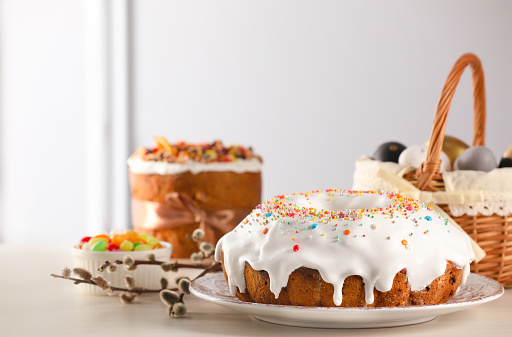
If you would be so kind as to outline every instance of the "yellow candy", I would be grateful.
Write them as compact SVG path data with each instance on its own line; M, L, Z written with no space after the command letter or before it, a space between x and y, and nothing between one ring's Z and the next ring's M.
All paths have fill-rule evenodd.
M153 238L150 238L146 241L148 245L152 246L152 247L160 243L160 239L159 241L157 238L151 237Z
M148 234L142 233L144 234L140 234L139 236L143 241L147 243L148 239L150 239L152 236L149 234Z
M91 245L89 246L93 246L96 242L100 241L104 241L106 245L108 243L108 239L107 239L103 237L94 237L90 239L88 243Z
M128 240L124 240L119 246L120 249L126 251L132 251L134 246L132 242Z
M134 249L134 251L138 251L151 250L152 248L152 247L146 244L139 244L141 245L137 245Z

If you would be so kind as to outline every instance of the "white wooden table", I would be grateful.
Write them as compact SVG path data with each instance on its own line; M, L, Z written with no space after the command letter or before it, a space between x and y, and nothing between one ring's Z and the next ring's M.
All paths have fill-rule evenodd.
M76 286L72 282L50 277L51 273L59 273L66 266L71 267L71 259L70 248L65 246L17 246L0 244L0 336L140 336L146 337L169 336L280 336L405 336L439 336L489 337L512 336L512 289L508 289L500 299L466 310L441 316L430 322L416 325L394 328L350 330L300 328L275 325L259 321L250 316L205 302L191 295L185 298L188 311L185 317L177 319L167 316L165 307L160 301L157 295L141 295L134 304L123 304L117 297L82 295L76 293Z

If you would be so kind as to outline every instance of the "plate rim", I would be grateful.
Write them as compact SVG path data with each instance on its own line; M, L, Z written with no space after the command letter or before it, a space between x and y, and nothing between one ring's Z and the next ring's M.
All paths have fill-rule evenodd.
M263 309L265 308L272 309L281 309L307 311L357 312L376 311L427 311L439 309L445 309L470 306L486 303L497 299L503 295L505 290L502 284L495 280L486 276L474 273L469 274L473 278L482 278L487 281L499 286L497 291L488 295L459 302L450 302L452 299L445 303L426 305L420 305L393 307L319 307L301 306L283 305L248 302L244 302L232 295L233 301L226 301L222 298L206 294L196 289L196 285L202 281L206 281L202 278L213 278L224 277L222 272L218 272L206 275L193 281L190 286L191 293L200 298L220 305L218 302L226 303L232 306L255 307Z

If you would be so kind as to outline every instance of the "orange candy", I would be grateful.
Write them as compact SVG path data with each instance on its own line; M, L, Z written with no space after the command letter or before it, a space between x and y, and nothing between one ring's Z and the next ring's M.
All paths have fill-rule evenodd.
M120 245L123 241L128 240L128 238L127 236L123 234L124 235L113 235L112 239L112 243L116 244L117 246L121 246Z
M133 240L135 240L139 238L139 237L138 233L132 230L126 230L125 234L130 241L135 242L137 242Z
M109 236L104 234L99 234L101 235L97 235L93 237L94 240L94 238L98 239L101 238L106 240L108 244L109 241L110 243L110 238Z

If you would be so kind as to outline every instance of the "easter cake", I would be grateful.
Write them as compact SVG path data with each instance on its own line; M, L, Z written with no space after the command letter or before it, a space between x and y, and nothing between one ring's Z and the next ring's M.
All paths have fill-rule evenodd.
M451 298L465 281L469 273L469 265L475 256L467 236L429 206L397 194L372 191L322 190L309 193L299 193L276 196L259 205L233 230L219 240L215 256L217 261L221 261L228 286L232 294L244 301L271 304L303 306L385 307L444 303Z
M173 245L173 257L188 257L198 250L197 243L191 239L191 235L196 228L202 228L206 234L203 240L215 243L224 234L235 227L261 200L261 158L253 153L252 149L241 146L226 146L219 141L201 144L193 144L182 142L171 144L162 137L156 137L157 146L153 148L140 147L129 159L129 178L132 196L132 223L136 231L150 234L161 240L169 242Z

